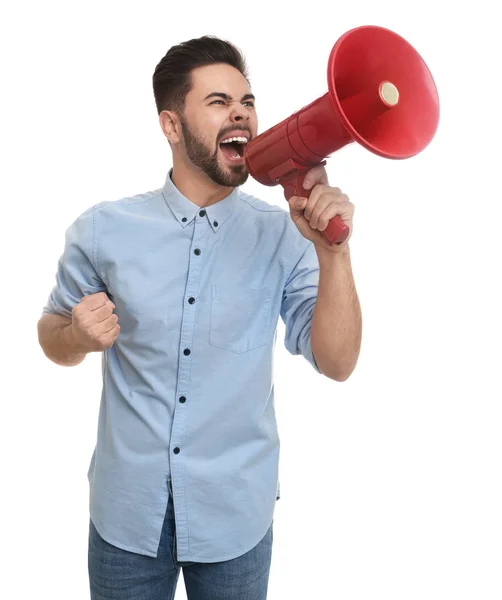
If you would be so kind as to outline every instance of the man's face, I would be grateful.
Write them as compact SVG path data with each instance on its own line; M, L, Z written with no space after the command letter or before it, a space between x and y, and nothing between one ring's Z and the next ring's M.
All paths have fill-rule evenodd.
M257 135L257 121L254 98L246 80L238 70L226 64L218 64L198 68L192 71L192 90L186 95L185 107L181 122L184 140L183 145L187 156L190 161L205 172L212 181L222 186L234 187L242 185L249 176L243 156L245 145L244 138L248 141ZM241 138L230 143L221 143L232 138Z

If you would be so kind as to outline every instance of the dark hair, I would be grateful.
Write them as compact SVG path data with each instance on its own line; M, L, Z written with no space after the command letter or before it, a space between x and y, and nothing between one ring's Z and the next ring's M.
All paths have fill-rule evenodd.
M249 83L247 68L244 57L240 50L228 41L222 40L214 36L205 36L193 39L171 47L155 68L153 76L153 89L158 115L164 110L171 110L181 113L184 107L186 96L192 88L191 71L196 68L214 64L227 64L239 70Z

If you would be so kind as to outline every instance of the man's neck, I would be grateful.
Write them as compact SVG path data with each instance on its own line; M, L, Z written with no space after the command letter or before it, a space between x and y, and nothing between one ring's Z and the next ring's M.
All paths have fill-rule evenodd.
M221 186L211 181L207 175L202 171L182 162L175 162L171 177L172 181L181 194L198 206L205 207L212 205L220 201L226 197L232 192L234 188L230 187Z

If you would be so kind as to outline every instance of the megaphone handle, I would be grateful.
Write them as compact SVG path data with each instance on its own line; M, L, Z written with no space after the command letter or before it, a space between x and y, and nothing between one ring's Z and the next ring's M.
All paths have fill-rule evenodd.
M294 196L309 198L311 190L305 190L303 186L305 177L309 170L295 170L290 174L281 179L280 183L284 188L284 195L287 201ZM343 243L349 235L350 231L349 227L345 224L339 215L335 215L328 223L327 227L322 233L330 245Z

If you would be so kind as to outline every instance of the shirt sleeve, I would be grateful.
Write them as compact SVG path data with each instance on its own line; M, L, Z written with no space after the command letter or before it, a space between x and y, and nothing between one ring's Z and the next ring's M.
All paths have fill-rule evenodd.
M281 309L281 317L286 327L285 336L285 347L293 355L302 354L317 372L321 373L312 351L311 342L311 333L312 317L318 293L319 275L319 264L317 254L313 245L310 240L293 267L284 287Z
M71 318L72 314L72 308L79 303L83 296L106 291L106 287L99 275L96 266L96 253L94 220L96 216L93 206L80 215L67 229L65 233L65 244L63 252L59 259L55 278L56 282L49 296L47 303L43 308L42 314L49 313L58 314Z

